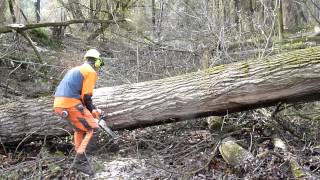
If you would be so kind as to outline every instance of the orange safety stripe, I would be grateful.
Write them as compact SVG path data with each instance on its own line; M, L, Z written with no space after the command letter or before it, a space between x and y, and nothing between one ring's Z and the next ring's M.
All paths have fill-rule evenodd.
M54 100L54 107L68 108L73 107L78 104L82 102L78 99L65 97L55 97Z

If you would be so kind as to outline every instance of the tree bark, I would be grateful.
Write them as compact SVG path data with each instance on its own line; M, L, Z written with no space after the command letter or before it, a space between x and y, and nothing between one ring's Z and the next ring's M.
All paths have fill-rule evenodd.
M89 10L90 18L92 19L96 18L94 16L94 10L95 12L94 5L94 0L91 0L89 1L90 5L89 3L90 9Z
M290 0L283 0L283 5L284 25L285 29L291 30L295 30L298 25L299 27L299 24L304 24L302 23L306 22L306 18L305 18L301 8L302 8L300 4ZM303 0L302 2L304 2Z
M7 1L3 0L4 1L0 1L0 25L3 24L5 24L6 20L7 3Z
M129 84L113 87L100 88L95 90L93 100L97 107L105 111L108 116L108 124L113 130L130 129L195 118L241 111L260 107L273 105L279 102L290 103L290 102L318 100L320 96L320 46L278 55L258 60L250 60L227 65L221 65L205 70L174 77L152 81ZM25 137L42 137L46 135L67 135L64 131L58 129L65 126L64 122L52 113L52 98L47 97L38 99L20 101L0 106L0 137L2 142L19 141Z

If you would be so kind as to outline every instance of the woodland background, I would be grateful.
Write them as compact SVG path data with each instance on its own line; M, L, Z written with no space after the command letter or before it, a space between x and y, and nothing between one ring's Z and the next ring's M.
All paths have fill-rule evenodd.
M218 0L128 0L124 1L116 0L0 0L0 104L4 104L17 100L34 98L52 95L57 85L67 70L74 66L82 63L84 52L90 48L97 48L101 53L106 66L101 71L97 87L113 86L165 78L205 69L222 64L226 64L248 59L257 59L288 51L310 47L318 45L318 27L320 23L320 0L232 0L228 1ZM118 132L123 138L116 142L104 139L99 145L94 160L99 170L98 178L104 179L108 177L128 179L216 179L220 178L285 179L307 177L311 179L320 177L319 109L318 102L281 105L280 109L272 107L231 114L221 117L211 117L129 131ZM26 144L1 144L0 164L0 178L18 179L23 178L43 178L76 177L82 176L67 169L72 155L71 137L44 141L37 141ZM235 165L226 162L217 150L217 140L232 134L240 145L256 156L264 152L268 154L253 162ZM47 22L68 22L68 26L57 24L39 28L32 28L21 31L6 31L6 26L13 24L40 24ZM278 150L273 143L274 135L285 141L287 148ZM296 175L291 155L300 168L300 174ZM84 23L74 23L69 20L77 20Z

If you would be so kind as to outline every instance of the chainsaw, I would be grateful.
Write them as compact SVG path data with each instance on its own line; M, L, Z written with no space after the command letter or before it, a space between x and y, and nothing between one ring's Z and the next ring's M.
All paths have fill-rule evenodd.
M99 121L98 123L101 128L102 129L103 129L106 134L111 136L113 140L114 139L118 139L120 137L116 134L107 126L105 113L102 113L100 116Z

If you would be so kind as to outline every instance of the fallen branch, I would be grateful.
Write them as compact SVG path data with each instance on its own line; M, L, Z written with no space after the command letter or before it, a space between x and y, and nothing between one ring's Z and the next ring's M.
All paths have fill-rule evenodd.
M59 22L45 22L41 23L25 24L15 24L7 25L3 27L0 27L0 33L8 33L16 31L22 31L30 29L40 28L43 27L62 26L67 26L71 24L88 23L92 23L109 24L117 22L123 22L127 21L125 19L113 20L109 20L91 19L76 19L67 21Z
M40 54L35 46L33 41L32 40L25 31L16 31L23 36L29 43L34 51L38 59L38 60L39 63L43 63L42 59L40 55Z

